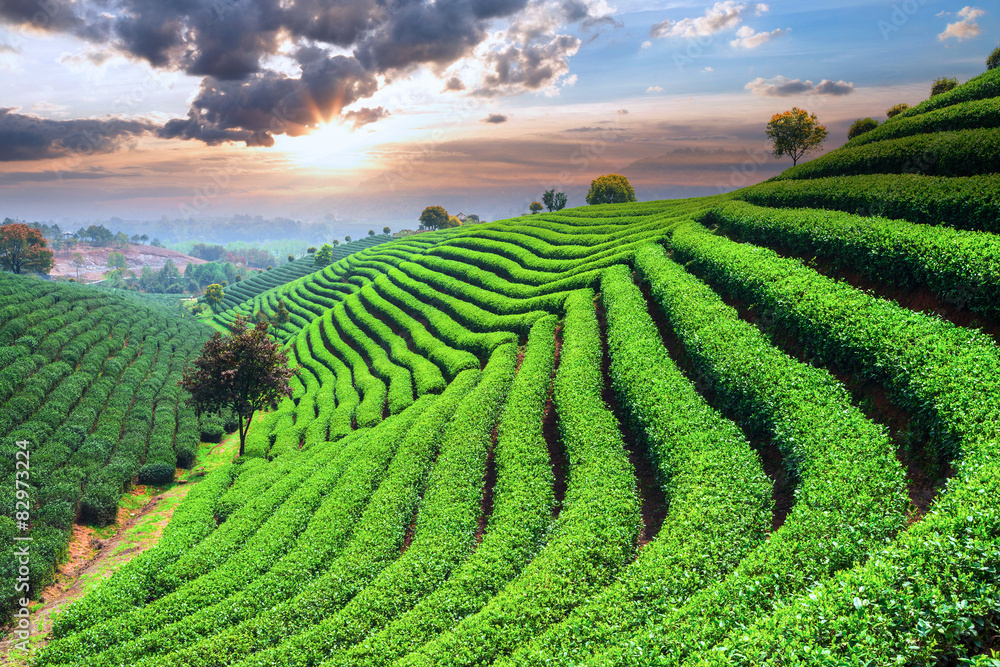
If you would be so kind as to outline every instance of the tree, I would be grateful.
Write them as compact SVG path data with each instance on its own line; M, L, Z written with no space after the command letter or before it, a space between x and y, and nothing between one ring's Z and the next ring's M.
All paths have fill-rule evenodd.
M326 266L333 262L333 251L334 247L329 244L324 244L319 251L314 254L314 264L318 266ZM334 244L338 243L335 239Z
M273 321L278 324L284 324L290 322L290 313L286 308L282 300L278 300L278 304Z
M986 60L986 66L988 71L1000 67L1000 45L995 50L991 52L991 53Z
M113 246L121 248L127 248L129 244L129 239L128 235L123 232L119 231L114 237L113 242Z
M317 252L317 248L315 247L308 247L306 253L309 254L314 254Z
M80 253L73 253L71 259L72 263L76 269L76 277L78 281L80 277L80 272L85 264L84 256Z
M561 192L558 193L553 189L544 192L542 202L548 209L551 212L560 210L566 206L567 200L567 196Z
M849 140L875 129L878 127L878 122L869 117L856 120L850 127L847 134Z
M932 97L949 91L955 88L959 84L956 78L940 77L933 82L930 96Z
M294 255L290 254L288 255L287 256L287 261L289 262L293 262L295 259Z
M53 252L46 247L46 241L40 230L34 229L23 223L12 222L8 217L0 228L0 267L16 274L27 272L34 272L48 274L54 265Z
M207 303L214 308L221 303L225 295L222 286L216 283L214 283L209 285L205 288L204 297Z
M466 217L466 224L478 224L481 222L479 214L468 214Z
M603 175L592 181L591 185L586 197L587 203L591 205L631 202L637 201L634 190L625 176L617 174Z
M245 318L238 316L230 327L230 333L225 337L218 332L205 344L192 369L185 369L180 385L191 394L187 404L193 405L198 414L231 412L237 416L240 438L239 456L244 454L246 437L254 414L259 410L276 407L279 399L293 395L288 381L294 376L294 370L288 367L288 359L278 343L271 340L268 334L269 324L265 321L250 329Z
M150 243L151 246L160 248L164 247L161 241L157 238L153 238L151 242Z
M886 114L887 118L891 118L905 111L909 108L909 105L905 103L899 103L890 108L886 110Z
M388 226L384 226L382 230L383 234L388 235L392 234L391 233L391 230Z
M122 253L113 251L108 255L107 266L113 270L118 269L125 270L128 266L127 261Z
M130 238L130 242L134 244L139 244L141 241L141 236L138 234L133 234Z
M149 236L145 233L140 236L140 241L144 244L149 241Z
M368 230L368 236L372 237L375 236L375 232L373 229L369 229L371 230Z
M351 238L349 235L345 235L345 242L351 242L352 239Z
M332 242L332 243L334 247L338 247L340 245L340 241L336 239L335 238Z
M419 220L421 224L421 228L432 229L438 229L444 226L449 221L449 216L446 210L440 206L427 206L420 215Z
M529 205L529 209L532 214L536 214L542 211L543 207L542 203L535 201Z
M825 127L819 123L816 115L794 106L790 111L775 114L767 124L766 133L773 143L773 156L778 159L785 154L793 158L793 167L805 154L819 148L826 138L828 133Z

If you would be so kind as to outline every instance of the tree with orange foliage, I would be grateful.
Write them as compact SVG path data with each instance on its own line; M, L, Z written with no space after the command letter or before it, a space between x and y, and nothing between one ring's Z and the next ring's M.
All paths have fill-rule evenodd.
M27 272L48 273L54 266L53 252L46 247L46 241L41 232L23 223L14 222L8 218L0 228L0 267L16 274Z
M790 111L775 114L767 124L766 133L773 143L773 156L778 159L785 154L793 158L793 166L807 153L818 148L826 138L828 133L826 128L818 122L817 116L794 106Z

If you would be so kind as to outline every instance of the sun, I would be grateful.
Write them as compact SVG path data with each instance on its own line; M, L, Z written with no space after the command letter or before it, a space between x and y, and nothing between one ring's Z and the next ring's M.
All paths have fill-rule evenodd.
M356 169L364 166L372 160L368 152L377 142L377 132L365 128L354 130L335 122L326 124L309 134L295 137L284 135L275 136L275 148L283 151L295 162L302 166L320 169Z

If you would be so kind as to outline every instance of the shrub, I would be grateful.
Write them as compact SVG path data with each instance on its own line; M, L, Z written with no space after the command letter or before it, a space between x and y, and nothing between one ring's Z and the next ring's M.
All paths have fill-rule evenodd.
M1000 66L1000 45L997 48L993 50L986 60L986 64L987 70L995 69Z
M141 484L149 484L161 486L170 483L173 479L175 471L174 467L166 463L151 463L145 465L139 469L138 476L138 482Z
M940 77L933 82L930 96L932 97L950 91L958 86L958 82L956 78Z
M886 110L886 114L887 118L891 118L905 111L909 108L909 105L905 103L900 103L893 106Z
M855 137L870 131L878 127L878 121L868 117L866 118L856 120L850 127L848 131L848 139L852 139Z
M202 442L215 443L220 443L225 432L223 424L217 421L210 421L202 426L200 435Z

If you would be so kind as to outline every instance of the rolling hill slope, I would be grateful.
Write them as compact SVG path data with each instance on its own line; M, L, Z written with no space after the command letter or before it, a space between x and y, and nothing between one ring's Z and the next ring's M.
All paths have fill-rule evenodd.
M970 145L996 149L996 115L979 109L998 100L996 70L885 123L869 137L732 196L590 207L431 233L380 245L258 294L219 321L285 303L292 317L277 331L298 369L293 396L251 428L245 459L211 474L183 504L194 538L145 553L60 616L36 664L104 666L341 665L761 665L986 664L997 634L1000 548L1000 350L996 345L998 266L994 160L968 160ZM942 120L945 112L964 119L958 131ZM921 161L930 145L937 159Z

